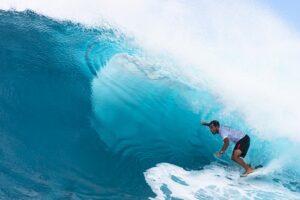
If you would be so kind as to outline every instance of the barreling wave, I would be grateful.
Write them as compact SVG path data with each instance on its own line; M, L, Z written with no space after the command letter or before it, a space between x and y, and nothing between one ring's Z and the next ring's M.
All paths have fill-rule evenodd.
M96 199L144 199L149 197L166 198L214 198L214 189L221 190L226 197L226 190L242 193L244 198L282 198L286 196L296 199L300 191L299 172L300 161L296 154L298 136L294 119L299 119L294 102L287 99L286 92L292 90L296 75L275 91L272 84L278 80L286 80L287 71L280 76L272 74L268 84L259 77L255 77L255 70L264 74L272 65L266 59L267 67L260 69L265 63L260 63L249 72L248 79L243 70L248 69L237 67L242 63L254 59L246 56L245 52L257 56L246 48L238 53L229 38L221 36L227 28L218 34L219 23L209 26L202 20L199 29L188 29L192 23L189 13L195 13L190 4L163 2L161 12L152 13L159 23L144 23L149 13L146 7L157 8L158 2L143 1L132 9L131 20L124 21L124 12L111 5L103 4L102 17L114 23L95 23L98 19L93 12L79 15L79 19L67 12L60 15L49 8L32 5L14 5L15 10L0 11L0 52L2 81L0 86L1 96L0 104L1 154L0 168L5 172L0 181L4 187L0 189L1 198L39 199L43 198ZM261 164L266 166L265 174L249 182L250 186L237 189L237 169L230 161L230 151L222 159L216 162L213 154L222 143L199 124L199 120L219 119L223 123L240 129L250 135L253 141L246 161L254 165ZM162 14L182 16L183 21L171 28L168 22L173 21ZM201 2L197 7L204 6L208 11L196 19L206 16L208 20L215 4ZM284 116L289 121L291 130L285 129L280 121ZM272 30L279 30L279 38L286 33L275 23L270 26ZM264 49L278 48L281 44L263 43ZM237 63L226 60L235 53L239 56ZM136 25L133 19L140 10L144 11ZM228 47L232 53L218 52L219 47ZM264 37L255 35L252 41L264 41ZM283 63L285 54L280 51L277 55ZM208 36L203 27L216 34ZM22 9L30 8L46 16ZM108 6L112 12L110 17L105 10ZM243 8L244 4L233 4L238 8ZM261 189L254 188L255 184L261 184ZM266 100L274 97L272 105ZM249 29L242 26L242 34ZM267 15L260 9L259 16ZM207 178L214 181L203 184ZM227 7L221 3L221 11ZM233 175L226 173L224 169L229 170ZM272 196L273 189L279 192ZM182 39L184 35L192 40ZM287 69L295 69L293 64Z

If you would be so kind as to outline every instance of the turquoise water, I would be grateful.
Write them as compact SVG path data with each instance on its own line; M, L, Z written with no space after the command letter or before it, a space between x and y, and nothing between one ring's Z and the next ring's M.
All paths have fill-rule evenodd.
M0 51L1 71L0 94L0 132L1 136L0 183L0 198L5 199L146 199L150 197L161 199L225 199L229 198L242 199L300 199L299 160L297 153L297 144L285 139L282 140L258 137L258 133L247 124L242 114L235 112L229 112L225 115L225 108L210 88L193 86L170 71L163 70L164 62L158 62L145 51L134 43L132 39L119 31L106 27L87 27L67 21L57 21L30 11L19 12L13 11L0 11ZM253 141L246 162L265 165L265 170L247 181L239 179L240 169L230 161L230 151L219 161L212 154L220 148L221 141L199 125L200 119L215 119L240 129L248 133Z

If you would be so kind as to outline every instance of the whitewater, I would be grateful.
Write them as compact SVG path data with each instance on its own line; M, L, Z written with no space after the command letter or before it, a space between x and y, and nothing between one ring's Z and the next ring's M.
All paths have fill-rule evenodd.
M300 68L300 35L294 28L266 5L258 1L174 1L142 0L110 1L106 0L68 1L36 1L2 0L0 4L0 59L1 63L0 104L0 172L0 199L7 199L300 199L300 161L298 148L300 141L298 123L300 119ZM252 142L245 161L254 165L263 164L264 168L255 175L240 179L242 171L230 158L233 145L220 160L212 155L222 146L222 141L200 125L200 121L209 121L214 119L249 134Z

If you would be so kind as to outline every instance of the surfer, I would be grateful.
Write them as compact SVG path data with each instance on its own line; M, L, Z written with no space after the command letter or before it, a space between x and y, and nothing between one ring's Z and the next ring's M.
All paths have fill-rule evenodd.
M246 176L254 171L249 165L245 163L243 159L246 155L250 145L250 137L242 132L238 130L235 130L227 126L221 125L220 124L217 120L214 120L209 123L203 122L201 124L209 127L212 134L219 134L223 139L224 144L223 145L222 149L217 153L216 154L217 157L221 157L225 152L229 145L229 142L232 142L236 144L232 153L231 159L237 163L245 169L245 174L244 172L243 176Z

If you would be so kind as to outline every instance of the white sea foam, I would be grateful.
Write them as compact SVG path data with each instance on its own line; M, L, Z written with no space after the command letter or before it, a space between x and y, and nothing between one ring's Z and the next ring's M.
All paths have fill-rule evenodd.
M186 81L198 87L208 87L219 99L220 103L224 104L229 111L239 111L251 127L257 129L260 136L267 138L284 137L294 141L300 141L298 124L300 120L300 82L300 59L298 55L300 51L300 38L298 33L272 12L255 1L183 1L137 0L117 1L105 0L99 1L93 0L79 1L81 0L68 1L2 0L0 4L1 9L14 9L18 10L31 9L39 13L59 19L68 19L91 26L102 26L108 23L132 37L142 47L149 52L157 54L166 54L173 57L179 63L174 71L181 75Z
M182 199L251 199L300 199L300 198L297 194L292 192L278 184L270 183L268 179L264 179L273 172L272 167L263 168L260 172L256 172L257 174L250 175L245 178L241 178L238 171L235 168L225 167L216 163L211 164L207 166L202 170L196 171L188 171L178 166L166 163L160 163L155 167L148 169L144 174L147 182L155 193L157 195L154 199L169 199L174 197Z

